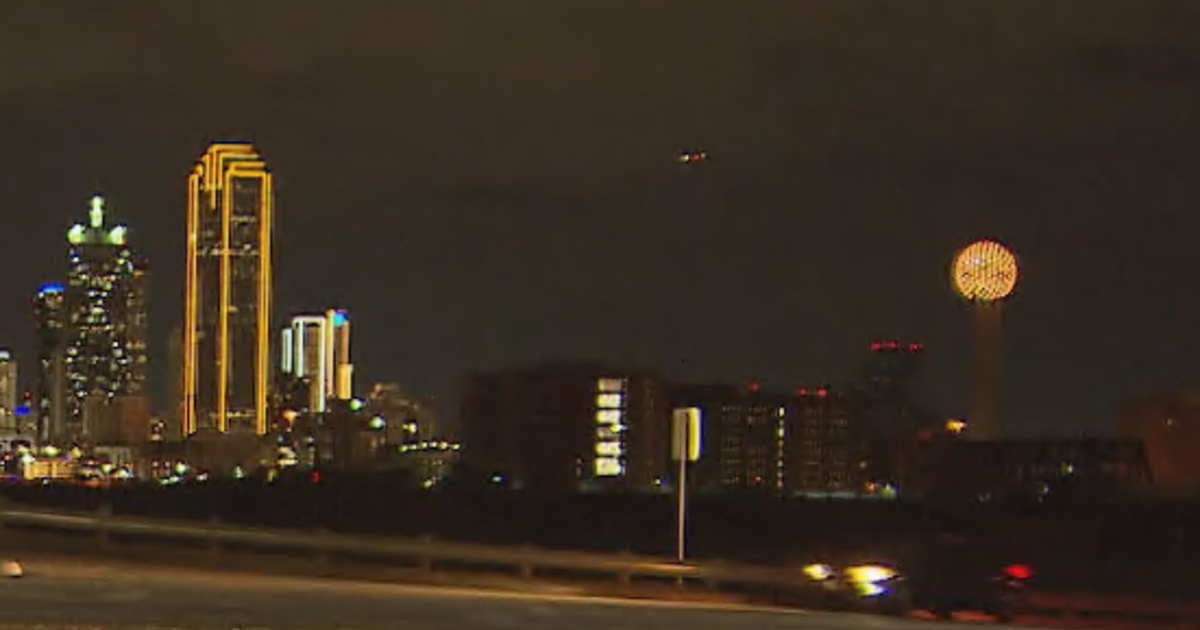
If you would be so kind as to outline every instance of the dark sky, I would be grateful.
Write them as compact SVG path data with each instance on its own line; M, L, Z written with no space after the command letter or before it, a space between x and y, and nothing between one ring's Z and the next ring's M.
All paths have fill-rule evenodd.
M978 235L998 236L1017 250L1024 275L1006 311L1006 410L1010 424L1025 432L1108 431L1114 403L1135 393L1200 381L1200 299L1192 276L1200 269L1200 3L679 1L453 2L273 0L192 3L26 2L0 5L0 210L9 229L0 286L0 338L31 356L30 297L38 283L63 273L65 228L85 215L87 198L99 188L153 266L154 368L162 372L166 334L179 317L186 172L211 139L249 138L260 147L277 177L277 304L282 312L341 304L353 312L358 383L386 379L450 399L465 372L553 357L585 357L662 369L674 378L747 380L780 387L847 377L876 336L919 339L928 345L927 389L948 414L966 412L970 339L968 314L948 289L947 264L955 249ZM680 148L706 149L711 160L691 170L674 161Z

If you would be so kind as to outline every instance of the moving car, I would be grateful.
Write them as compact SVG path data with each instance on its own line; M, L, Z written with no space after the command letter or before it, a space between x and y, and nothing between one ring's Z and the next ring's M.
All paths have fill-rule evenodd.
M1011 621L1024 607L1027 585L1033 577L1033 569L1028 563L1013 560L1012 555L985 544L962 541L931 546L906 566L906 587L912 608L928 611L941 618L949 618L954 612L967 611L983 612L1002 622Z
M809 598L809 604L828 609L845 610L860 610L892 614L905 614L909 609L909 602L904 584L905 578L895 567L881 563L863 563L840 567L822 563L805 565L803 572L810 582L810 595L820 594Z
M805 585L784 602L828 610L852 610L897 615L904 615L917 610L927 611L940 618L949 618L956 612L982 612L1002 622L1009 622L1023 609L1027 584L1034 576L1030 564L1011 561L1012 554L981 542L964 541L948 542L940 541L907 554L903 559L886 562L836 564L812 563L801 567Z

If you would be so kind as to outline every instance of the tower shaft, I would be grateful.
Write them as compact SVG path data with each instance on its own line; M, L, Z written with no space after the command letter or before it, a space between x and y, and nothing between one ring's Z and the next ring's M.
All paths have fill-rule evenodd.
M995 440L1003 437L1004 431L1001 410L1002 354L1001 343L1001 300L977 302L973 307L975 346L975 357L974 410L969 422L971 438L979 440Z

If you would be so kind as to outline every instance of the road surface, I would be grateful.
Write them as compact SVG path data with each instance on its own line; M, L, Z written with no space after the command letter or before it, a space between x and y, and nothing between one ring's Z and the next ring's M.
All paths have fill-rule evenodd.
M373 630L783 630L901 630L905 628L950 629L964 626L861 615L838 615L726 605L626 601L551 594L518 594L458 589L169 569L95 562L32 561L25 562L26 578L0 581L0 629L77 630L96 628L116 630L184 628L198 630Z

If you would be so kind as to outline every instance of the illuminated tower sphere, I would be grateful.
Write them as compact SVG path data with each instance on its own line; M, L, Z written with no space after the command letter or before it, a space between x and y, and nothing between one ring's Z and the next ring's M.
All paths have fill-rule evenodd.
M256 149L247 143L219 143L212 145L195 166L188 181L186 273L183 337L183 427L186 435L199 431L263 433L267 430L267 400L270 339L270 305L272 289L271 244L273 214L272 178Z
M962 250L955 256L952 267L952 278L956 291L965 298L974 302L987 302L1000 300L1011 294L1016 284L1018 273L1017 261L1013 253L1000 243L990 240L982 240L971 244Z
M1013 253L1001 243L991 240L980 240L965 247L954 257L951 267L951 279L956 292L971 303L975 322L976 351L974 412L968 420L969 434L973 439L992 440L1003 437L1003 424L999 409L1000 404L1001 354L1000 342L1001 304L1014 290L1018 276L1017 260Z

